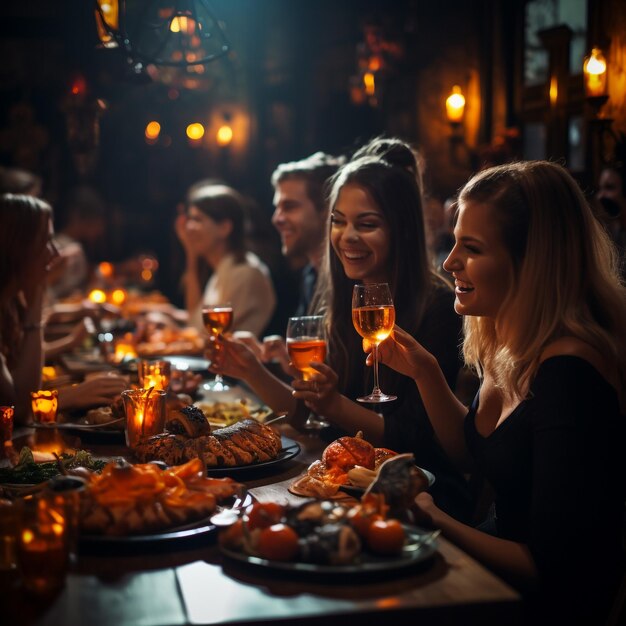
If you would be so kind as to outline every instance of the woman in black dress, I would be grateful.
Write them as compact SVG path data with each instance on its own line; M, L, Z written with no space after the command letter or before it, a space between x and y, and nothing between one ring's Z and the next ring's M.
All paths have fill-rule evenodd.
M380 348L381 361L415 380L438 439L459 467L471 472L477 466L489 480L495 492L495 505L481 529L470 528L441 510L428 494L420 494L415 502L424 516L457 544L524 591L531 623L604 624L623 566L621 536L625 494L624 467L624 409L626 405L626 296L617 274L614 250L574 180L561 166L546 162L527 162L496 167L477 174L461 191L455 231L456 244L443 266L455 278L455 310L464 317L464 356L480 373L481 388L469 412L450 391L434 356L399 327Z

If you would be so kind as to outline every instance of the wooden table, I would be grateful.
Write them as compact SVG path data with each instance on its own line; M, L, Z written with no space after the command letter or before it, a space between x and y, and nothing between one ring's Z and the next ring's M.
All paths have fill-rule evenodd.
M422 625L427 624L521 624L520 598L516 592L444 538L438 538L438 551L432 560L418 567L381 577L346 580L299 577L223 560L212 533L201 541L177 545L157 545L131 553L136 546L99 554L82 554L67 579L66 585L55 598L43 599L26 595L14 578L2 581L3 623L49 626L83 624L94 626L152 626L194 624L331 624L373 623ZM281 433L299 442L302 452L295 458L242 480L256 499L288 502L303 502L286 490L290 482L321 454L325 444L318 438L300 434L287 425L281 425ZM115 455L129 452L123 446L93 445L63 435L61 439L71 446L81 445L99 455ZM28 429L18 431L15 445L18 450L25 442L37 446L43 435Z

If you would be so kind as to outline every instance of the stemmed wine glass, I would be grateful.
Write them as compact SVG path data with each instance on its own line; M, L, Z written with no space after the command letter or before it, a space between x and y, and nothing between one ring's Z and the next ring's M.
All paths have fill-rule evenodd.
M233 307L229 304L221 305L208 305L202 307L202 315L203 323L209 335L209 340L213 342L217 342L220 335L228 331L232 324L233 318ZM220 374L216 374L214 380L208 382L203 385L203 389L209 391L226 391L230 389Z
M310 361L322 362L326 359L327 345L324 326L324 316L301 316L289 318L286 335L287 348L293 367L299 371L303 380L307 381L317 372L310 365ZM310 429L318 429L329 426L329 423L313 412L310 413L304 427Z
M378 283L376 284L356 284L353 289L352 304L352 318L354 326L358 333L373 345L374 387L370 395L357 398L358 402L371 403L377 403L395 400L398 396L388 395L382 392L379 386L378 369L378 345L390 335L395 322L395 309L388 283Z

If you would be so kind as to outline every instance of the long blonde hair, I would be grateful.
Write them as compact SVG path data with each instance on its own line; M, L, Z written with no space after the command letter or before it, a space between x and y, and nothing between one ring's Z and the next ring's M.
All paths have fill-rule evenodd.
M606 358L617 373L622 407L625 403L626 361L626 291L619 278L616 251L606 232L595 218L577 183L563 167L546 161L531 161L498 166L479 173L466 184L459 196L459 204L474 200L491 206L513 263L513 281L497 322L483 317L465 317L464 354L467 362L475 366L480 373L489 372L506 397L522 399L539 367L540 358L547 345L562 336L574 336L592 346Z

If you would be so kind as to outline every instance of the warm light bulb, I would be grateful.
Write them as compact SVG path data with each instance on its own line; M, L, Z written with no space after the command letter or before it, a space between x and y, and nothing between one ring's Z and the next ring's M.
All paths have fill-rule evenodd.
M454 85L451 93L446 100L446 110L448 119L450 122L457 123L461 121L463 117L465 105L465 99L462 93L460 86Z
M596 97L606 95L607 65L602 52L599 48L593 48L589 57L586 58L583 66L583 70L585 82L585 92L588 97Z
M155 121L150 121L146 126L145 131L145 135L146 139L151 140L155 140L159 137L161 126L159 122Z
M198 141L204 136L205 130L203 125L199 123L192 123L187 126L186 131L187 137L193 141Z
M233 130L229 125L225 124L218 129L216 136L217 143L221 146L226 146L230 144L233 138Z
M107 298L106 294L103 290L99 289L94 289L89 293L88 298L92 302L100 304L105 303Z
M370 72L366 72L363 76L363 80L365 88L366 93L369 95L375 95L375 79L374 74Z

